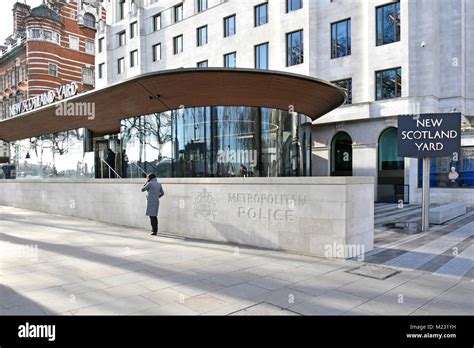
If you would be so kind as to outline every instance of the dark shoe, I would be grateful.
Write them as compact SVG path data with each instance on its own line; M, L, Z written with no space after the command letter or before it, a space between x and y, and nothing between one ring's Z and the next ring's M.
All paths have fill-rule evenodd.
M153 236L157 236L157 233L154 232L150 234Z

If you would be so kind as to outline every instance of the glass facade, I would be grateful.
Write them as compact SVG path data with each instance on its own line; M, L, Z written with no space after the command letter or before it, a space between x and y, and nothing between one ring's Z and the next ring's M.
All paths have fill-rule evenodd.
M303 29L295 32L289 33L287 35L287 67L292 66L304 63L304 46Z
M402 96L402 86L401 67L398 68L390 69L376 72L376 100L381 100L395 98Z
M83 129L78 129L34 138L17 141L10 144L11 159L14 163L16 168L16 177L19 178L45 179L52 178L94 178L95 169L93 152L85 152L84 144L88 133Z
M474 146L466 146L461 148L460 156L457 158L451 158L447 157L431 159L430 182L430 187L443 188L451 187L454 188L470 188L474 187ZM419 187L422 187L422 174L423 176L422 159L419 162Z
M311 120L305 116L272 109L248 107L199 107L131 118L122 121L120 140L129 160L127 177L136 177L153 171L158 177L269 177L302 175L303 164L302 158L310 158L310 146L301 146L300 140L310 138L310 128L302 127ZM303 151L309 152L302 156Z

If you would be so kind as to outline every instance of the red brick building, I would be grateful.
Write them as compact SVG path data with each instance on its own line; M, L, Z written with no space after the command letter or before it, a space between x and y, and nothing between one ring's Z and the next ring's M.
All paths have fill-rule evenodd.
M14 116L15 112L11 107L24 100L62 86L72 82L77 82L79 93L90 90L94 88L94 57L96 29L100 19L105 19L105 11L99 0L44 0L42 5L32 8L27 4L27 0L18 0L13 7L13 32L0 47L0 119ZM0 163L8 161L8 147L0 145Z

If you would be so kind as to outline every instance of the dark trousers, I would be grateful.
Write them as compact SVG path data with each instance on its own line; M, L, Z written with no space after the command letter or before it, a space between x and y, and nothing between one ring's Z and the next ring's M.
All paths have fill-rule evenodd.
M157 233L158 231L158 218L155 216L150 216L150 220L152 227L152 231L153 233Z

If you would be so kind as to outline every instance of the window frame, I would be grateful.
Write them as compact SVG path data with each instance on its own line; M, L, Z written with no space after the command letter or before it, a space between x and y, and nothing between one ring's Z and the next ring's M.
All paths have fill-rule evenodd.
M201 47L207 45L208 43L208 25L204 25L196 29L197 37L197 47ZM205 29L205 42L201 42L201 30L202 30Z
M48 75L54 77L58 77L58 65L53 63L48 63ZM52 72L53 70L54 74L50 72ZM54 67L53 69L51 68Z
M134 67L138 66L139 55L138 54L138 49L136 49L131 51L130 52L130 68L134 68Z
M286 0L286 13L294 12L299 10L302 9L303 9L304 3L303 5L303 0L298 0L300 5L298 8L293 8L293 0Z
M224 29L224 38L230 37L236 35L237 31L236 14L235 14L228 16L224 17L223 21ZM232 17L233 19L234 30L232 34L230 34L230 29L228 32L228 25L226 25L230 22L228 22Z
M184 4L183 2L173 6L173 23L177 23L182 21L184 18ZM180 14L180 16L177 15Z
M258 44L254 46L254 65L255 69L262 70L269 70L270 55L268 54L270 53L269 46L269 42L263 42L265 43ZM267 50L266 51L266 68L257 67L257 62L261 61L257 58L260 57L260 51L257 52L258 49L263 46L266 46Z
M237 66L237 51L232 51L234 52L231 52L224 54L224 68L236 68ZM234 62L235 62L235 66L232 67L227 65L227 58L231 56L232 55L236 56L235 57Z
M334 59L346 57L351 55L352 53L352 22L350 17L332 23L330 24L331 42L331 59ZM341 56L338 56L335 51L333 36L333 25L335 28L336 32L335 36L337 42L338 33L337 29L337 25L344 22L346 22L346 31L345 29L347 43L346 50L345 54Z
M254 27L259 27L269 23L269 11L268 13L269 7L269 3L267 2L265 2L254 6ZM259 9L263 7L267 8L266 9L266 22L260 24L258 20L260 19L259 13Z
M117 75L122 75L125 71L125 58L123 57L117 59Z
M199 68L205 68L209 67L209 62L208 60L204 60L204 61L197 62L196 66ZM206 63L206 66L200 66L200 64L204 64L202 63Z
M118 39L118 47L121 47L126 46L127 42L126 37L126 30L120 31L122 32L117 33Z
M162 51L161 42L153 45L152 46L152 58L153 62L157 62L161 60L162 58ZM159 46L159 58L158 60L157 49Z
M399 0L392 2L388 3L375 7L375 41L376 47L384 46L385 45L395 43L401 41L401 4ZM385 43L384 40L385 35L385 31L383 11L384 7L394 6L394 18L395 22L394 29L394 41L389 42ZM383 42L379 43L379 33L378 29L379 19L379 10L382 10L382 28L381 37L382 41ZM396 27L397 27L396 23L397 19L400 23L399 28L400 26L399 34L397 40L397 31ZM397 15L397 4L400 9L400 17L395 15Z
M339 83L347 81L350 82L350 90L349 88L350 93L348 92L347 91L348 101L347 99L344 105L351 105L353 104L352 85L352 77L349 78L345 78L331 81L331 83L339 87L340 88L344 89L344 87L340 86Z
M297 30L287 33L286 34L286 67L290 67L299 65L304 64L304 29L299 29L301 30ZM299 63L295 64L291 64L290 61L292 61L290 51L289 39L290 35L297 34L295 33L300 33L300 59Z
M153 32L154 32L158 31L162 29L162 19L161 12L157 14L156 14L152 17L153 25ZM159 26L157 25L158 21L159 18Z
M403 97L402 96L403 89L402 72L402 68L403 67L400 66L396 67L385 69L375 71L375 101L381 101L399 98ZM383 95L379 100L377 91L378 89L378 81L377 74L387 72L393 70L400 70L400 86L399 90L400 92L400 96L397 95L397 96L389 98L383 98ZM383 80L382 83L383 85ZM397 87L396 90L397 92Z
M133 38L138 37L138 21L133 21L135 22L130 23L130 39L135 39Z
M173 55L178 55L183 52L184 52L184 37L182 33L181 35L180 35L173 37ZM181 38L181 50L176 49L178 48L177 43L179 38Z

